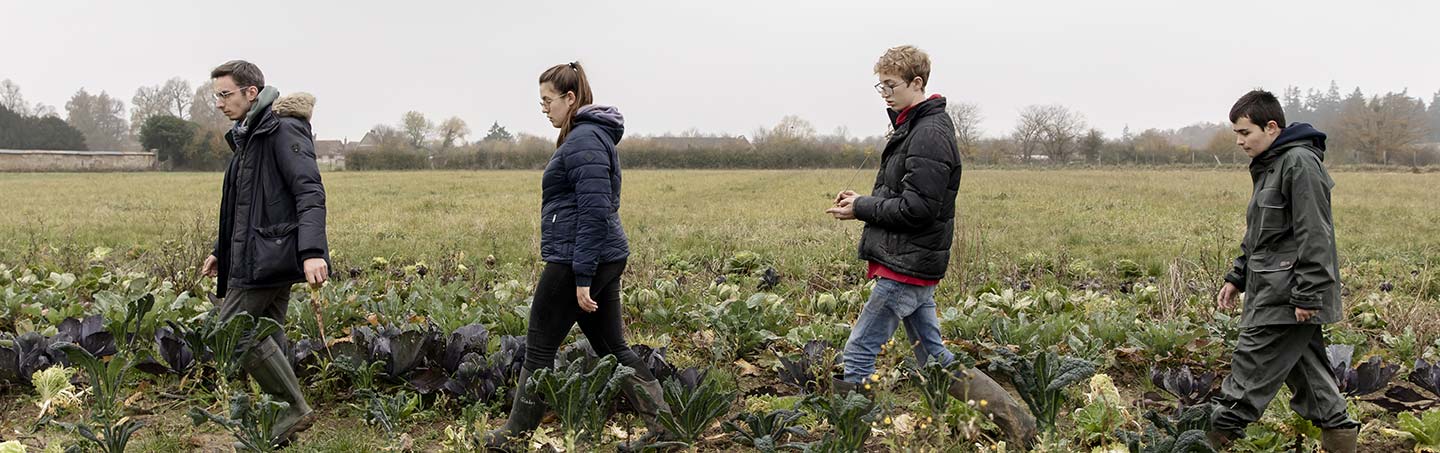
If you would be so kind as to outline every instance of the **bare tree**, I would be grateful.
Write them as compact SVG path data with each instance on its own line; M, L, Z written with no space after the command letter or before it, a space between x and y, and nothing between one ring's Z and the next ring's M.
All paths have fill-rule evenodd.
M167 115L182 119L190 119L195 93L188 82L177 77L158 85L138 87L131 101L131 134L138 136L139 129L149 118L159 115Z
M165 82L160 88L160 95L166 104L165 112L181 119L190 119L191 107L194 100L194 91L188 82L178 77L175 77Z
M457 140L462 139L471 132L465 121L458 117L452 117L439 124L438 133L441 141L440 150L447 150L453 146Z
M59 118L59 115L56 109L52 106L42 103L37 102L31 107L30 112L33 117L52 117Z
M409 141L411 145L417 148L422 148L426 139L430 136L434 124L424 116L424 114L417 111L408 111L402 116L401 125L401 129Z
M1143 131L1133 139L1133 143L1137 159L1143 156L1148 164L1169 163L1176 154L1177 148L1164 131L1155 128L1151 128Z
M1052 111L1040 105L1033 105L1023 108L1012 135L1018 159L1027 163L1042 149L1045 133L1045 129L1051 120Z
M1059 104L1051 105L1030 105L1021 110L1021 115L1012 134L1022 161L1027 162L1033 159L1036 154L1043 151L1050 161L1065 164L1076 149L1082 135L1087 128L1083 115Z
M770 139L771 130L762 126L761 127L757 127L751 132L750 137L752 143L758 145L767 141Z
M129 126L124 117L124 105L122 101L111 97L104 90L98 95L91 95L83 87L66 103L67 123L81 132L85 137L87 146L93 150L121 150L128 137Z
M377 145L383 147L395 147L405 143L406 139L403 133L394 127L386 124L376 124L367 136L373 135L376 140Z
M787 115L781 119L771 131L768 138L772 140L807 140L812 138L816 135L816 131L813 125L809 122L795 115Z
M957 143L962 156L970 156L974 154L982 138L983 132L980 127L980 123L983 119L979 106L975 104L966 102L948 103L947 110L955 126Z
M151 117L162 114L166 111L167 103L160 91L161 86L140 86L131 100L131 114L130 119L131 135L138 136L139 130L145 122Z
M189 108L189 119L207 130L220 131L228 129L233 124L216 106L216 101L212 95L212 88L209 82L199 83L194 93Z
M0 81L0 104L17 115L41 118L46 117L60 117L54 107L43 103L37 102L32 105L26 102L21 93L19 85L8 79Z
M1236 136L1233 131L1221 129L1213 132L1211 137L1206 144L1205 148L1219 164L1222 155L1227 156L1225 160L1234 162L1240 149L1236 142Z
M0 105L13 112L21 116L30 116L29 106L24 99L21 93L19 85L13 82L9 79L4 79L0 84Z
M1043 107L1050 111L1049 120L1042 128L1042 139L1045 150L1051 162L1062 164L1068 162L1071 155L1075 150L1080 137L1085 131L1086 125L1083 115L1058 104Z
M1389 164L1391 156L1405 152L1414 152L1413 146L1422 142L1430 132L1422 100L1411 98L1406 92L1392 93L1371 97L1368 102L1347 101L1339 121L1340 131L1347 145L1369 157L1371 162Z

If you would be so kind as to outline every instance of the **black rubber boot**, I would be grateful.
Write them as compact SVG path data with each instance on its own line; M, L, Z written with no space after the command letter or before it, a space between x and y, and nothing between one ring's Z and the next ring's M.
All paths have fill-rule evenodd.
M248 355L244 364L249 375L264 392L289 405L288 409L277 418L271 432L272 445L284 447L289 444L294 436L312 426L317 417L304 397L301 385L293 370L287 357L280 349L273 339L267 338L256 346Z
M530 388L529 381L532 371L522 368L517 382L517 386L510 416L502 428L488 432L484 437L486 450L503 452L522 451L526 448L515 440L537 427L540 423L546 411L547 407Z
M632 452L655 443L675 440L674 436L659 422L658 417L661 413L669 413L671 409L664 399L662 386L659 381L654 379L648 380L633 375L628 379L629 383L622 391L627 400L639 415L646 426L648 432L643 436L623 443L617 448L621 452Z

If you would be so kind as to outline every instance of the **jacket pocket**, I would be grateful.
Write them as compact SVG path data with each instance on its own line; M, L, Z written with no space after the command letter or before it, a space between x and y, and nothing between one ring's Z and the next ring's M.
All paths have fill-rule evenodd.
M1293 277L1293 268L1298 257L1298 250L1253 253L1249 259L1249 275L1247 282L1246 298L1253 306L1261 307L1289 305L1291 281Z
M541 221L541 251L542 259L567 261L572 259L575 236L575 224L572 211L556 210L548 214L545 214Z
M252 261L254 268L251 278L256 284L283 283L303 279L304 272L298 257L298 223L288 222L268 226L255 228L256 237L252 240Z
M1282 230L1287 228L1289 223L1288 214L1288 201L1281 190L1277 188L1266 188L1260 190L1256 196L1256 204L1260 211L1260 220L1261 230Z
M895 258L901 251L901 243L898 234L884 229L879 229L882 235L881 248L881 252L888 258Z

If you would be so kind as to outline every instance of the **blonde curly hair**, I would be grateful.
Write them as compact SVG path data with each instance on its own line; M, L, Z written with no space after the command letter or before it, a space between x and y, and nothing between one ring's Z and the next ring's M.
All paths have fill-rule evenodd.
M928 85L931 63L928 54L914 46L908 45L889 48L879 59L874 66L874 74L890 74L902 76L906 83L919 76L922 80L922 88Z

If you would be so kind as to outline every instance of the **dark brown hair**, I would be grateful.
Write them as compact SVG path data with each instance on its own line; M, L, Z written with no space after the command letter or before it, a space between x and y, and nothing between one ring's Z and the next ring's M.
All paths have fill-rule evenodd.
M583 67L577 62L570 63L553 66L542 73L539 78L539 84L549 83L561 96L572 91L575 95L577 101L564 118L557 141L557 147L561 145L572 129L574 117L579 108L593 103L593 95Z
M1230 121L1234 123L1243 117L1249 119L1263 130L1270 121L1275 121L1278 126L1283 129L1287 124L1282 106L1278 99L1271 93L1267 91L1257 89L1247 93L1236 101L1229 114Z
M264 76L260 69L252 63L242 60L232 60L214 68L211 72L211 79L217 79L225 76L229 76L233 79L237 86L243 89L244 87L253 86L260 90L264 88L265 84Z

